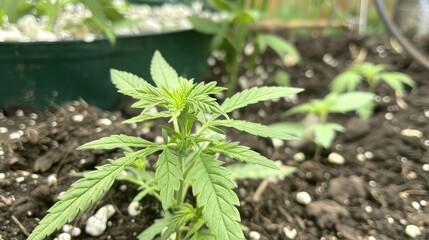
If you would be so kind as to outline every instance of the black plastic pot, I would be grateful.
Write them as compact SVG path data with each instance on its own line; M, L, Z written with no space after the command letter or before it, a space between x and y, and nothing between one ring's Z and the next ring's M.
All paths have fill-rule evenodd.
M150 79L149 71L150 61L155 50L159 49L167 60L180 74L197 79L201 78L207 68L206 60L209 54L208 49L210 37L192 30L165 32L165 33L118 37L116 45L112 47L106 39L99 39L89 43L81 41L39 42L20 43L0 42L0 108L10 104L25 104L40 109L49 108L68 100L74 100L82 98L89 103L108 110L116 107L121 98L110 81L110 69L113 68L134 73L148 80Z

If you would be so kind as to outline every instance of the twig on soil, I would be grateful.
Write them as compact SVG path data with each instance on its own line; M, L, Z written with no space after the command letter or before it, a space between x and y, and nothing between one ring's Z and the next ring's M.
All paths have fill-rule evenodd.
M259 202L261 198L261 196L267 187L269 183L269 181L270 180L266 179L262 181L259 185L254 194L252 198L254 202Z
M367 55L367 50L368 49L364 48L359 49L359 52L357 52L357 46L355 45L349 45L349 49L351 53L352 56L355 57L351 65L353 65L361 63L366 59Z
M28 231L21 223L13 214L11 217L12 221L16 224L25 236L29 236L30 235Z
M395 92L396 98L396 102L398 106L402 109L407 109L408 107L407 103L403 100L402 96L396 91Z

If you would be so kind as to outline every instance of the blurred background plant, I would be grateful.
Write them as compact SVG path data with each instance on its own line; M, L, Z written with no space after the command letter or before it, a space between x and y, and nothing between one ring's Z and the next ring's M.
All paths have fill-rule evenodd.
M115 38L113 28L115 24L126 20L120 9L125 7L124 3L116 4L110 0L100 0L96 1L86 0L39 0L35 1L27 0L2 0L0 3L0 23L3 27L7 24L15 24L23 20L23 25L27 25L29 31L33 31L35 35L39 33L33 29L37 25L44 24L46 27L44 34L48 34L48 32L53 31L55 27L59 27L68 28L73 27L64 19L60 19L64 22L58 23L58 18L63 11L70 12L76 14L73 18L77 19L83 18L83 26L76 26L75 34L79 36L85 30L81 29L85 26L89 27L93 32L97 33L101 32L105 34L108 39L113 43ZM36 18L41 18L41 23L37 22ZM79 13L84 14L79 17ZM84 9L89 10L84 12ZM73 22L77 25L79 23Z
M280 57L285 65L293 65L300 61L300 56L297 50L289 41L274 34L264 33L258 24L268 12L269 0L264 0L260 1L252 0L247 1L241 0L228 1L226 0L208 0L210 5L220 12L225 12L227 17L216 21L204 17L196 16L188 17L196 30L204 33L213 35L211 45L211 49L221 51L224 55L223 64L229 76L228 82L226 86L228 89L227 96L231 96L236 90L240 67L241 65L246 69L252 68L255 64L255 58L265 51L269 47Z

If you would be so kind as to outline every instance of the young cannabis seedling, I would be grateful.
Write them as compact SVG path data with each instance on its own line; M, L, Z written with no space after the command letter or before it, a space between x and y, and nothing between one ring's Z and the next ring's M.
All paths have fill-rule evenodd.
M155 173L146 175L137 173L130 177L131 181L139 176L141 186L160 200L164 213L163 218L156 220L154 224L139 235L139 239L149 240L159 236L159 239L167 239L173 235L179 240L196 239L219 239L226 240L244 239L238 210L239 200L233 190L236 185L230 172L217 157L220 154L243 163L260 165L269 168L278 169L274 162L238 143L211 137L212 132L223 133L220 127L232 128L262 137L270 137L288 140L294 138L284 131L279 131L267 126L252 122L230 119L227 114L239 108L261 101L279 98L298 93L301 89L281 87L265 87L249 89L226 99L221 106L211 95L221 92L225 88L217 87L215 82L197 84L192 81L178 76L174 69L164 60L160 53L156 52L152 60L150 72L156 86L152 86L144 80L132 74L115 70L111 71L112 80L119 92L130 96L139 100L132 106L143 110L141 114L123 122L134 123L161 118L168 118L168 124L159 126L162 130L163 143L155 143L136 136L114 135L84 144L78 150L91 149L107 149L120 148L125 149L122 157L115 159L91 172L83 173L83 178L74 183L67 192L59 197L59 201L50 208L47 215L41 220L28 239L33 240L40 240L53 233L101 198L104 193L110 188L116 179L124 179L123 172L131 166L137 164L143 173L149 163L145 158L151 154L158 154L158 159L154 165ZM186 196L189 187L196 199L196 206L187 202ZM151 111L155 106L159 111Z
M366 62L362 62L364 63L357 64L353 66L346 71L342 73L335 77L331 84L331 90L334 92L346 92L355 91L360 83L364 81L367 83L371 92L375 93L376 87L383 81L388 85L402 97L405 93L405 84L411 87L415 87L414 81L406 74L398 72L390 72L386 71L385 66L381 64L376 65L372 63Z
M253 0L250 7L246 7L246 1L238 0L214 0L209 1L218 11L227 13L227 17L222 20L215 21L211 19L197 16L188 17L195 29L200 32L213 35L211 46L212 50L220 50L225 53L224 66L229 74L228 84L226 86L228 89L227 96L231 96L235 89L236 89L241 59L244 55L246 46L254 50L246 63L241 65L248 69L254 67L255 57L266 51L268 47L272 48L277 55L281 58L286 65L293 65L300 61L300 57L299 53L291 43L282 38L272 34L261 33L257 26L263 12L267 10L268 0L262 0L258 6Z
M389 86L401 97L405 95L405 85L415 88L415 82L406 74L398 72L390 72L386 71L385 66L381 64L376 65L368 62L363 62L363 63L354 65L346 71L334 78L331 84L331 90L336 93L355 91L360 83L364 80L368 85L369 91L375 93L377 87L381 82L385 82ZM373 113L374 103L372 102L357 111L362 118L369 118Z
M373 100L374 94L366 92L351 92L342 94L332 93L328 95L323 99L310 100L310 102L301 104L292 108L286 112L286 115L290 115L298 113L306 113L308 117L317 116L318 121L307 129L305 128L304 124L294 124L294 132L289 131L293 125L289 123L279 123L272 126L279 129L286 128L285 131L302 137L307 130L313 135L314 140L317 145L315 156L319 155L320 147L329 148L337 132L341 132L344 128L339 124L331 122L328 122L328 116L332 113L343 113L353 111L355 111ZM302 132L296 132L297 129L302 129Z

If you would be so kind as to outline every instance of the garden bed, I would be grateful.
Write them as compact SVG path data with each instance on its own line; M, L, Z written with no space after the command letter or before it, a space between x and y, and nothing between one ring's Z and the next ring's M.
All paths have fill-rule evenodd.
M356 59L361 60L366 50L366 61L388 64L389 69L408 73L417 83L417 87L403 99L407 105L397 103L394 93L382 86L379 90L378 104L374 115L367 123L351 116L334 116L333 120L346 125L346 130L335 139L332 149L323 151L320 160L312 160L314 148L311 143L301 144L274 142L233 131L229 131L232 138L272 159L280 160L285 164L297 167L297 171L283 180L269 183L264 188L260 181L241 181L237 192L242 200L240 210L243 224L254 232L246 235L250 240L260 234L260 239L290 239L296 231L296 239L410 239L405 230L408 225L421 226L421 235L415 239L427 239L429 235L429 142L429 84L426 71L416 65L408 58L398 54L389 47L386 37L359 38L352 37L303 38L295 42L303 58L301 65L285 69L291 74L292 86L305 88L296 101L301 102L314 98L321 98L327 93L330 80ZM0 116L0 234L3 239L24 239L55 201L58 194L66 190L76 178L73 173L90 170L121 154L116 151L75 151L76 147L91 140L117 133L142 136L154 141L161 132L151 131L151 125L140 126L120 125L121 121L133 114L126 104L116 112L105 112L82 101L63 104L54 112L35 112L24 107L11 107L3 110L4 116ZM142 202L143 212L136 217L130 217L126 209L137 191L134 186L123 182L117 182L104 198L78 217L71 223L81 229L83 233L72 239L132 239L161 215L161 205L148 197ZM291 100L283 100L273 103L264 103L248 107L233 114L238 118L269 124L284 120L281 114L294 105ZM112 217L106 231L99 237L91 237L84 232L86 219L105 204L113 204L117 211ZM274 55L268 52L253 71L243 74L242 85L262 84L273 84L268 77L278 68ZM332 164L326 158L330 152L337 152L345 158L344 164ZM311 196L312 202L306 206L297 202L296 194L304 191ZM208 80L222 79L223 74L218 65L214 64ZM302 152L307 160L299 161L302 157Z

